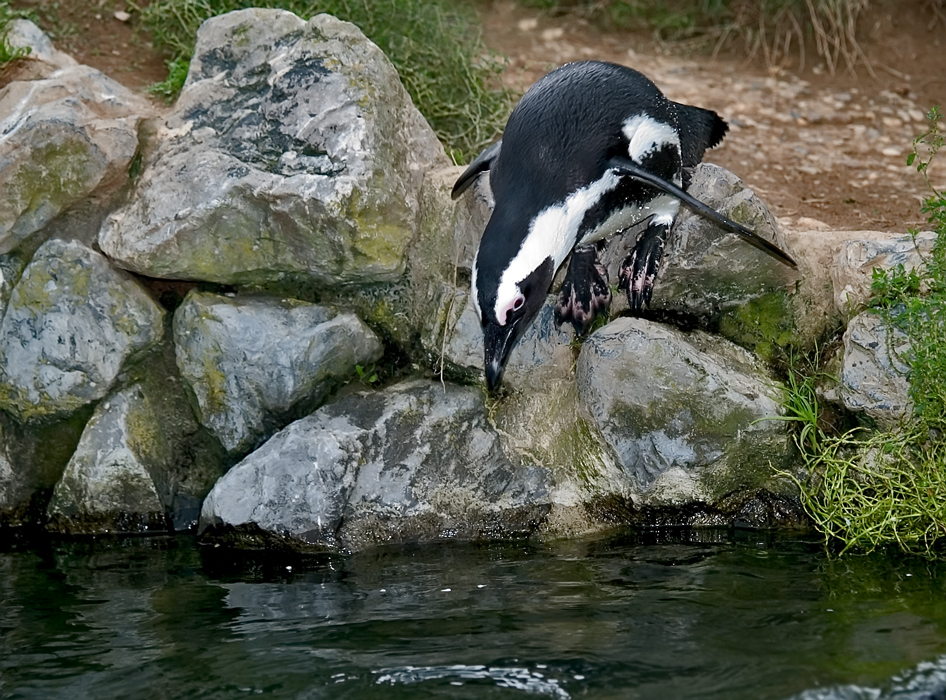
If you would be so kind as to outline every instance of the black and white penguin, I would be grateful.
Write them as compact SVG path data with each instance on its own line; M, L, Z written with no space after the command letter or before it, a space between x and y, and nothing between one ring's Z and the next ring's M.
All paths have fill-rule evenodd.
M452 195L456 199L483 173L488 171L495 204L474 261L472 282L473 300L483 325L487 387L491 390L498 388L509 353L544 302L558 267L572 255L556 308L556 322L572 322L581 335L612 299L605 269L598 263L596 246L608 236L639 224L645 227L621 267L620 284L635 312L649 301L666 239L682 203L793 268L796 262L778 248L687 194L691 169L701 161L705 150L718 144L729 128L715 112L669 101L649 79L633 69L610 63L591 61L566 64L534 83L511 113L501 140L483 151L457 180Z

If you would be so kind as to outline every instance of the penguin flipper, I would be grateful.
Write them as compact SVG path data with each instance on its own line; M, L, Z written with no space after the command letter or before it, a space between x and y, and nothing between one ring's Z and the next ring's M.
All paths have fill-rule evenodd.
M648 184L678 199L689 208L695 212L713 221L725 229L742 237L746 242L792 268L797 270L797 264L791 257L776 246L743 226L731 220L690 195L672 183L644 169L629 158L617 156L611 159L608 164L608 168Z
M452 199L456 199L473 184L480 174L490 169L500 152L502 140L500 140L483 150L471 163L456 181L451 194Z

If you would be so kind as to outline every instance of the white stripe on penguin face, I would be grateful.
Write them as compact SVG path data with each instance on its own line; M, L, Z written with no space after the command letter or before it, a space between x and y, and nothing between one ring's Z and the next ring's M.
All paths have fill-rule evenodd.
M534 218L518 252L501 275L494 312L500 325L505 325L505 313L521 293L519 285L549 257L553 259L553 270L557 270L575 245L579 228L587 211L596 205L603 195L616 187L621 178L612 170L607 170L601 178L570 194L565 201L545 208Z

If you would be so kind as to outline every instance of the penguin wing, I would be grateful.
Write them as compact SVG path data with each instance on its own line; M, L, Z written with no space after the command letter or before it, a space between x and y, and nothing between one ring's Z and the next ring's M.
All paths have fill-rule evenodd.
M702 202L698 200L667 180L645 170L629 158L617 156L608 161L608 168L616 170L619 174L630 177L650 185L678 199L689 208L695 212L713 221L725 229L738 235L750 244L792 268L797 270L797 264L791 257L776 246L743 226L731 220Z
M498 158L501 148L502 140L500 140L485 149L476 157L465 171L460 176L457 180L451 193L452 199L457 199L463 192L467 190L480 175L491 168L494 162Z

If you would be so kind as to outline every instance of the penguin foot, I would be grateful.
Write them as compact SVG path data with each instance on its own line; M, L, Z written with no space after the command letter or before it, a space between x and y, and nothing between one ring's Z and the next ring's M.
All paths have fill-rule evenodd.
M654 284L660 265L666 234L670 227L666 225L650 225L640 236L634 248L622 263L620 271L619 288L627 293L628 300L632 313L639 313L645 304L649 305L651 298Z
M605 312L611 300L611 292L608 281L606 268L600 263L594 246L587 246L574 249L555 308L555 320L557 325L567 322L571 322L578 335L583 335L588 329L598 315Z

